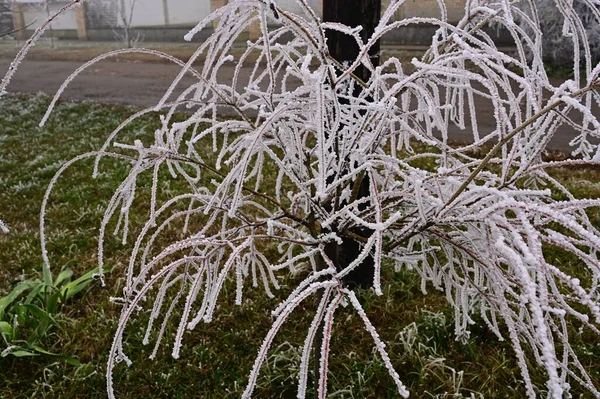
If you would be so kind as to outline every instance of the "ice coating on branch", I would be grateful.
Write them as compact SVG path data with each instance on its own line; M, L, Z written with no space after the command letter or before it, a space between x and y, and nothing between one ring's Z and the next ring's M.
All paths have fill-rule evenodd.
M122 295L123 310L109 357L107 376L108 397L116 397L111 377L120 361L128 361L125 351L126 330L144 309L149 314L142 343L154 343L150 357L156 358L160 345L171 345L173 358L185 350L185 331L213 320L230 280L235 303L242 304L248 289L262 289L270 297L277 297L278 277L288 272L302 277L288 296L272 304L273 325L260 346L243 397L251 396L276 334L304 300L315 295L316 312L303 342L297 397L306 397L311 352L320 339L318 396L326 397L330 334L344 334L333 319L338 305L347 300L359 315L401 396L409 396L376 330L362 307L360 297L344 284L344 278L369 258L374 258L374 292L385 297L384 267L407 268L420 275L422 293L439 289L453 308L456 340L469 340L471 325L480 318L495 336L512 344L528 398L538 394L529 372L536 367L545 370L549 397L558 398L569 393L569 385L578 384L598 398L600 394L571 343L566 321L574 320L596 334L600 320L600 232L586 210L600 206L598 199L577 199L546 170L557 167L598 165L600 126L597 116L600 100L595 37L600 15L598 1L467 1L464 17L455 26L448 21L445 2L438 0L439 17L393 19L404 2L392 0L384 12L372 38L363 42L358 27L321 22L305 0L297 0L298 15L280 8L276 1L233 0L213 13L185 35L187 41L210 23L216 27L186 63L154 50L136 50L170 60L182 69L156 106L136 112L109 134L102 148L66 163L52 180L43 201L40 223L44 267L51 268L44 218L53 186L66 169L85 159L95 158L94 177L103 171L101 161L109 156L126 162L130 170L110 199L99 229L98 262L103 267L106 234L111 231L131 247ZM377 41L400 27L428 24L437 27L426 54L407 65L392 57L374 66L368 54ZM557 83L544 70L543 13L549 8L561 19L555 26L573 42L573 80ZM542 154L561 125L573 127L572 147L582 159L543 163ZM358 43L360 56L342 65L328 55L325 32L340 31ZM130 135L126 128L141 116L157 112L162 123L150 139ZM140 196L140 181L151 180L144 224L136 231L128 219ZM326 250L346 240L360 242L356 256L341 268ZM548 246L580 259L578 272L552 263L544 251ZM505 54L483 28L490 25L503 30L513 39L516 51ZM261 36L240 53L231 49L252 23L260 26ZM118 50L91 61L74 72L61 87L41 123L45 122L62 91L84 68L107 57L135 50ZM180 179L187 188L175 193L164 189L162 179ZM455 144L454 130L471 131L472 143ZM361 66L372 72L369 82L359 81L353 73ZM187 73L195 80L177 96L175 91ZM478 104L485 102L494 110L489 116L478 115ZM359 196L357 186L365 179L368 196ZM234 77L222 78L218 71L232 67ZM0 87L3 91L12 75L11 69ZM163 242L175 225L181 230ZM473 155L479 148L487 148L483 156ZM183 120L174 115L185 108ZM175 335L167 336L172 324Z

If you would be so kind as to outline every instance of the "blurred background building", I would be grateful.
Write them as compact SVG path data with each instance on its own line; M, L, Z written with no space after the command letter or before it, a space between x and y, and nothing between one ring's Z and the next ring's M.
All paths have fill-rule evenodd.
M181 41L188 30L212 11L226 4L229 0L92 0L85 2L56 19L51 26L51 33L54 39L75 39L96 41L138 39L154 42L169 41ZM0 0L0 30L20 30L16 35L20 39L30 36L31 32L59 9L70 2L65 0ZM428 45L436 27L419 24L404 27L385 37L385 41L396 44L407 45ZM411 17L440 17L437 0L407 0L394 17L398 20ZM463 16L465 0L445 0L450 22L455 23ZM284 9L298 13L303 13L295 0L276 0L277 4ZM306 0L318 13L322 12L322 0ZM249 38L255 38L259 33L258 25L248 31ZM200 41L210 33L210 26L194 39ZM383 0L384 10L391 0Z

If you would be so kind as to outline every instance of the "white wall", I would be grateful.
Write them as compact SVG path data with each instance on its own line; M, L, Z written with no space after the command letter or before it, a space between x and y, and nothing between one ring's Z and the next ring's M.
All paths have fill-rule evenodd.
M276 4L283 9L304 16L303 8L299 5L297 1L293 0L275 0ZM317 0L307 0L308 5L314 9L318 14L319 11L317 5Z
M125 8L125 14L129 19L129 14L133 1L133 16L131 24L132 27L151 26L165 26L165 19L163 11L163 0L123 0ZM121 26L121 21L118 22Z
M31 3L29 4L23 4L23 15L25 24L28 25L35 21L28 29L34 29L38 27L47 20L48 14L46 10L45 3ZM51 25L52 29L61 30L68 30L72 29L76 31L77 27L76 18L74 9L72 9L56 18ZM48 8L50 15L52 15L65 5L69 3L69 1L61 1L59 2L54 2L48 3Z
M132 2L135 1L133 10L132 27L148 27L171 26L183 25L188 26L194 25L211 13L211 0L115 0L120 8L124 2L126 15L128 16L131 9ZM277 4L284 9L298 14L303 15L302 7L294 0L276 0ZM317 12L318 0L307 0L307 3ZM119 25L122 25L121 18L119 16ZM165 6L168 10L165 16Z
M135 1L133 9L132 27L152 27L178 25L184 25L189 26L194 25L208 15L211 11L210 0L122 0L125 5L125 12L128 17L131 9L132 2ZM165 7L167 11L165 16ZM121 26L121 21L118 22Z
M211 8L210 0L196 0L192 1L188 0L168 0L167 5L168 5L169 25L184 25L189 26L194 25L210 14Z

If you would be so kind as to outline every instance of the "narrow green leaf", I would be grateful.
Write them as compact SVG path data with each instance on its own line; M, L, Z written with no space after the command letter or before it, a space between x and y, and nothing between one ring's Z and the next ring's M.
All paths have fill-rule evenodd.
M48 266L49 265L43 265L42 268L43 272L43 276L44 282L46 285L51 286L53 285L53 280L51 272Z
M4 317L5 309L11 305L13 301L19 297L22 293L31 288L35 285L33 281L27 280L18 284L7 296L0 298L0 319Z
M25 303L30 303L34 302L35 299L41 299L41 295L40 293L44 290L45 286L45 285L42 281L38 280L35 280L31 283L33 283L31 292L28 294L24 302Z
M71 298L81 291L88 287L94 280L93 276L98 273L99 269L100 268L96 267L78 278L66 284L61 288L61 292L65 300ZM105 273L109 273L112 269L105 268Z
M12 326L7 322L5 321L0 321L0 334L5 334L9 336L12 336L13 330Z
M47 312L50 314L56 314L58 311L58 306L59 300L62 296L60 291L57 291L49 297L45 307Z
M75 366L80 366L81 362L77 359L71 356L56 354L48 351L37 345L32 345L31 348L40 354L56 357L58 359L64 361L68 364Z
M73 273L71 269L64 269L66 270L62 270L55 280L54 285L55 287L59 287L63 282L70 279L73 275Z
M18 349L20 350L8 351L5 355L3 351L3 355L6 356L11 355L16 357L20 357L37 356L37 354L33 352L26 350L22 349Z
M28 311L39 320L43 320L45 318L49 318L50 316L46 311L42 309L38 306L34 304L22 304L24 305L19 305L24 308Z
M35 328L35 334L31 335L28 339L29 343L36 342L39 337L43 336L52 323L54 323L54 319L43 309L36 305L32 304L24 304L19 306L20 308L25 310L22 316L23 318L23 322L29 326Z
M31 324L29 318L27 315L28 313L27 308L25 308L23 304L19 303L20 304L17 304L13 307L14 313L17 317L17 320L20 325L27 325Z
M77 367L81 365L81 363L78 359L74 358L75 357L60 355L62 356L58 356L58 360L59 359L65 362L70 365Z

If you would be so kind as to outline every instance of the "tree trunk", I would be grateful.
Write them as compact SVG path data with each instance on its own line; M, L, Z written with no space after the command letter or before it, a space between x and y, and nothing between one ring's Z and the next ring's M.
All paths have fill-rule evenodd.
M344 24L351 27L362 26L362 30L360 35L364 42L371 37L380 18L381 4L381 0L323 0L323 20L326 22L336 22ZM342 33L329 30L326 33L329 51L331 56L342 63L345 61L354 61L358 55L359 49L354 39L351 37ZM374 65L379 65L379 58L380 46L378 42L376 45L371 48L369 54ZM354 73L364 81L367 81L370 77L369 71L360 65Z
M362 25L361 38L365 41L373 35L374 29L380 18L381 0L323 0L323 20L327 22L337 22L353 27ZM352 62L358 57L359 48L354 39L339 32L327 31L326 34L329 54L343 65L345 61ZM327 244L325 248L326 255L332 260L338 271L344 269L360 254L361 244L353 239L343 238L341 245L334 243ZM369 256L356 268L342 279L344 284L352 288L372 286L374 274L374 262L373 257ZM322 334L318 334L315 338L313 371L315 387L315 397L317 397L318 381L321 352ZM367 176L361 180L358 192L358 198L364 198L369 196L369 180ZM370 72L361 65L355 70L355 74L362 80L366 82L370 79ZM372 47L369 54L374 65L379 65L379 43ZM353 229L353 232L362 236L369 236L371 232L363 228ZM360 85L355 85L355 95L359 94L361 89ZM340 98L339 103L347 105L346 99ZM317 303L320 303L321 295L317 295ZM335 177L331 177L327 183L332 182ZM336 230L335 225L331 230Z
M361 37L364 43L371 37L380 18L381 0L323 0L323 20L327 22L337 22L353 27L362 26ZM346 62L350 63L358 57L359 49L354 38L339 32L328 30L326 33L328 48L330 55L342 64ZM325 249L327 255L333 262L338 270L345 268L358 256L361 250L361 243L349 238L344 238L341 245L333 243L327 245ZM343 282L350 287L369 287L373 285L374 263L373 257L369 256L356 268L343 278ZM362 179L358 192L358 198L364 198L369 196L369 180L367 176ZM361 65L354 72L360 79L366 82L370 79L370 71ZM378 65L380 48L379 43L370 49L369 54L374 65ZM356 228L351 231L364 237L373 233L364 228ZM355 95L359 94L362 88L358 83L355 87ZM348 103L345 99L339 98L341 104Z

